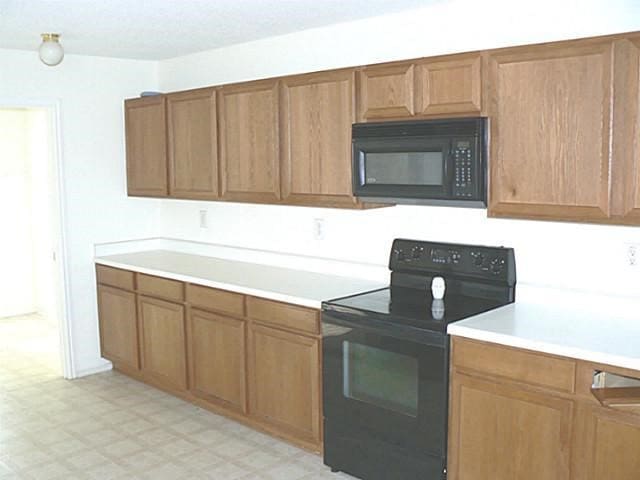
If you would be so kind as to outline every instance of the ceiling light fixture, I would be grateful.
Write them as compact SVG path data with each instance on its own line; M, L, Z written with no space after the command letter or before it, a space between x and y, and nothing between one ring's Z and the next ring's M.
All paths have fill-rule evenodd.
M52 33L41 33L42 43L39 48L39 56L42 62L49 66L54 66L59 64L63 60L64 54L63 48L59 41L60 34Z

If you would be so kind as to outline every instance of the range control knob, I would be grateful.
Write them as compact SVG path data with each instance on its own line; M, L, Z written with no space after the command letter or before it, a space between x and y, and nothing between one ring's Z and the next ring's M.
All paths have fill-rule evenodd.
M485 261L485 256L480 252L471 252L471 257L473 258L473 262L476 267L482 267Z
M499 275L502 271L505 264L505 260L495 257L491 262L491 272L495 275Z
M393 251L393 255L395 259L397 262L401 262L405 260L406 256L403 250L399 249L394 249Z

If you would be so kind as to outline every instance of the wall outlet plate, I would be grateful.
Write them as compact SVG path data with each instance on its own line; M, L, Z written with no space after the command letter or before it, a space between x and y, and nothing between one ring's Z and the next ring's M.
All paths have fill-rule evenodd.
M640 262L640 243L627 243L625 247L626 247L625 254L625 262L628 267L635 268L639 266Z

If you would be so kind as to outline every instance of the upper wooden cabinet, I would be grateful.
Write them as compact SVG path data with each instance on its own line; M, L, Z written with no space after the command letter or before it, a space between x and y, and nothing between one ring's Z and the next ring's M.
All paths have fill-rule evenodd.
M617 223L640 224L640 35L635 35L625 39L619 40L614 43L614 76L612 164L612 215Z
M327 205L356 204L351 185L351 126L355 119L355 74L353 70L346 70L296 77L288 77L282 80L282 191L283 201L296 204L323 204Z
M169 190L169 195L173 197L211 199L218 196L218 166L217 147L216 92L213 88L167 95Z
M456 55L423 60L366 67L360 72L359 81L358 117L360 121L366 121L388 119L407 119L439 115L478 114L482 111L482 96L481 55L477 53Z
M601 221L608 218L610 211L609 170L609 150L611 130L612 56L612 42L606 41L600 43L547 45L528 48L519 48L491 54L489 58L489 81L491 122L491 180L489 196L489 214L495 216L509 216L587 221Z
M280 191L278 103L278 83L274 80L269 80L222 87L220 91L219 101L220 145L220 161L221 193L225 200L262 202L277 202L280 198Z
M418 62L416 70L417 82L416 101L418 114L426 115L470 113L480 113L482 105L481 97L482 93L481 83L481 57L479 53L470 55L461 55L443 60Z
M358 93L359 115L359 120L367 120L411 117L415 114L414 95L414 74L415 66L412 62L368 67L359 72L359 89Z
M134 196L166 196L168 192L167 183L166 123L165 96L154 96L132 99L125 101L125 125L127 169L127 186L128 194Z

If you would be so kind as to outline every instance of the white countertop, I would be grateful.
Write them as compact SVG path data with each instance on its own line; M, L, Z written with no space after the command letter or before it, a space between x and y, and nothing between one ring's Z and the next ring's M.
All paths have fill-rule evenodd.
M530 288L514 303L449 325L448 333L453 335L600 363L633 369L640 371L640 298L606 296Z
M327 300L387 286L389 283L274 266L164 250L153 250L102 256L96 256L95 263L115 267L236 292L319 309L323 300Z

